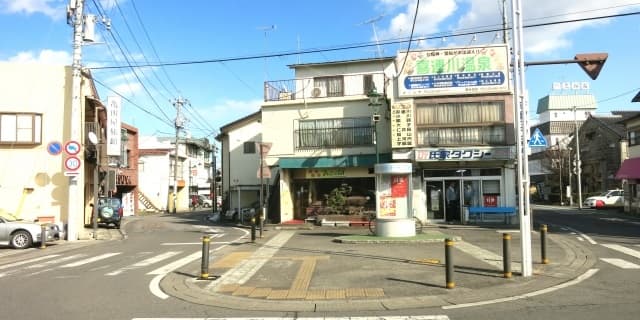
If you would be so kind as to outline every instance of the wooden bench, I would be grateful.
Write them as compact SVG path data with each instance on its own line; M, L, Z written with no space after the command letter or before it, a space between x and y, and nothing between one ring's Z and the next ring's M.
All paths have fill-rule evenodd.
M469 207L469 219L473 214L474 218L474 223L476 223L479 215L482 222L484 219L484 215L488 215L501 214L504 216L504 220L506 224L511 224L511 217L516 215L516 207Z

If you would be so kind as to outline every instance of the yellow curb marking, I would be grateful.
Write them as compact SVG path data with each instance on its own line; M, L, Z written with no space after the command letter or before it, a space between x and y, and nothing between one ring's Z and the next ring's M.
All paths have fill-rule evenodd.
M287 296L287 299L303 299L305 298L307 294L307 290L289 290L289 292Z
M265 298L269 295L272 290L271 288L256 288L255 290L250 293L248 297L251 298Z
M248 259L252 254L252 252L233 252L226 255L212 264L211 267L214 268L231 268L237 265L244 260Z
M433 264L440 265L441 263L442 262L438 259L419 259L414 261L424 264Z
M311 289L313 290L308 290L305 299L308 300L318 300L325 299L326 297L326 290L324 289Z
M231 294L234 296L249 296L255 289L255 287L240 287Z
M344 289L327 289L326 292L326 298L329 299L345 299L346 297L346 293Z
M350 298L355 297L365 297L365 289L363 288L347 288L346 291L346 296Z
M382 297L384 296L384 292L382 288L365 288L365 293L367 297Z
M266 298L267 299L281 299L279 300L285 299L287 298L289 291L290 290L272 290Z
M217 292L233 292L237 290L240 286L239 284L226 284L228 285L224 285L218 288Z

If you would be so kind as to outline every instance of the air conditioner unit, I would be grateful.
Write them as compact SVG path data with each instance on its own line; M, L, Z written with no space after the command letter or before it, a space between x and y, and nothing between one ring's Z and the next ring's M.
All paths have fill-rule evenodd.
M314 87L311 92L312 97L316 98L321 97L326 97L326 89L322 87Z

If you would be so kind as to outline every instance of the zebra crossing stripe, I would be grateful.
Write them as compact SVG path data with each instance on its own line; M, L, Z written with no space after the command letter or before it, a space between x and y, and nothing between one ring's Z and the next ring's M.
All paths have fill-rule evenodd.
M612 258L600 258L600 260L604 261L620 268L625 269L640 269L640 265L635 264L622 259Z
M619 251L620 252L634 257L640 259L640 252L636 250L625 247L621 245L615 244L603 244L603 246L613 250Z
M148 266L161 261L167 259L182 252L180 251L169 251L164 253L144 260L136 263L132 265L110 272L104 275L110 276L114 276L126 271L134 269Z
M63 262L71 260L85 256L82 254L75 254L77 255L73 255L65 257L61 257L58 259L48 261L38 264L31 265L26 267L25 269L33 269L44 268L44 267Z
M101 260L106 259L113 256L121 254L120 252L115 252L117 253L108 253L97 256L90 258L78 261L68 264L59 267L62 268L68 268L75 267L95 262Z
M321 317L323 318L315 317L265 317L254 317L246 318L240 317L228 318L230 317L222 318L209 318L211 317L203 318L134 318L131 320L297 320L315 320L319 319L328 320L343 320L347 319L370 320L386 319L387 320L449 320L450 318L446 315L419 315L415 316L390 316L380 317L376 316L348 317Z
M13 267L22 265L30 263L48 259L59 256L58 254L54 254L52 255L48 255L32 259L17 262L5 265L0 266L0 270L7 269Z

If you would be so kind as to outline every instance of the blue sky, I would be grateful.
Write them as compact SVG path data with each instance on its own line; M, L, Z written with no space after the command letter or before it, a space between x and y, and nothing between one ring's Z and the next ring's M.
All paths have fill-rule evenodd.
M294 78L289 64L376 57L375 40L409 39L416 5L416 0L358 0L292 1L288 0L254 1L241 0L233 1L85 0L85 14L105 15L112 24L109 32L102 23L97 26L97 43L83 46L83 65L87 67L123 66L130 64L189 62L296 52L297 50L326 49L368 43L371 47L299 55L173 66L138 68L96 69L92 70L102 101L116 92L124 96L122 121L139 128L142 135L171 136L174 131L175 110L171 102L179 96L189 100L184 115L188 119L187 128L193 137L213 137L221 126L258 110L262 100L262 85L265 80L281 80ZM640 89L638 56L640 27L640 13L627 16L560 24L525 29L525 61L572 59L576 53L607 52L609 57L598 79L592 82L576 64L527 67L526 79L530 100L530 117L533 122L538 99L550 93L553 81L588 81L599 103L597 112L602 115L614 110L640 110L640 105L629 102ZM0 0L0 62L15 61L71 65L72 29L66 22L66 0ZM413 48L476 45L503 41L495 32L479 33L484 29L496 29L502 24L502 0L421 0L413 37L431 39L411 43ZM640 12L640 0L559 1L555 0L523 1L524 25L540 23ZM381 46L382 56L394 56L398 50L406 50L407 43ZM454 34L479 32L460 36Z

